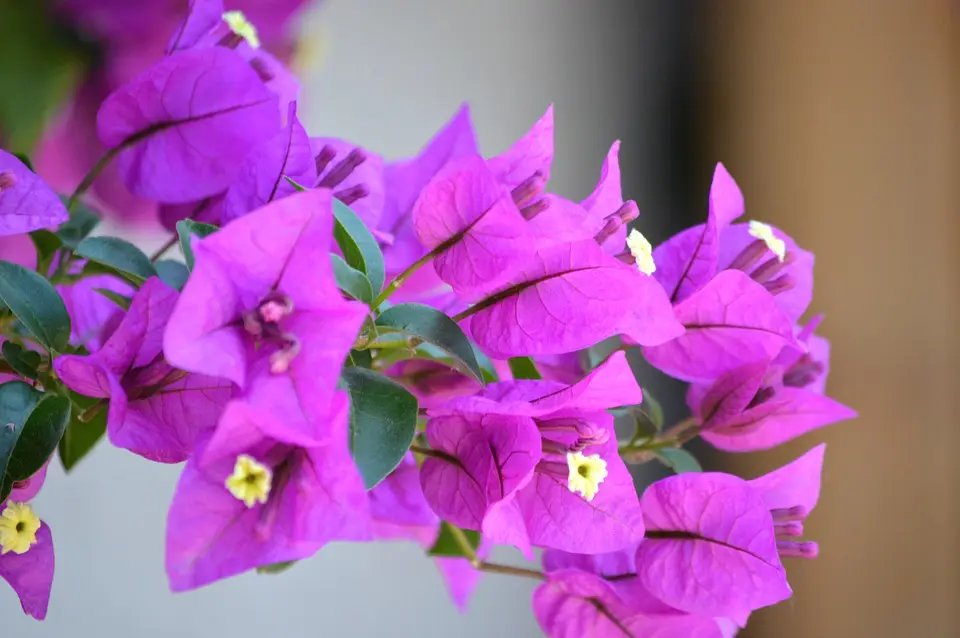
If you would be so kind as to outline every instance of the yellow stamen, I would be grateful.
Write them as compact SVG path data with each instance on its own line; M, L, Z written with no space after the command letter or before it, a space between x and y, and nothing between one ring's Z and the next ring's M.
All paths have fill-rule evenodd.
M607 463L597 454L586 456L579 452L572 452L567 454L567 462L569 471L568 488L571 492L580 493L588 501L592 501L598 492L600 483L608 476Z
M36 533L41 528L41 522L28 504L13 502L8 502L0 517L0 555L4 555L10 552L21 555L27 552L31 546L37 543Z
M763 241L769 250L775 254L781 262L784 261L786 254L786 245L783 239L776 237L771 226L762 222L750 220L748 230L750 235Z
M637 264L638 269L643 273L649 276L656 271L656 266L654 260L652 247L649 241L636 229L632 229L629 234L626 241L628 247Z
M244 503L247 508L251 508L258 503L263 504L267 502L270 493L272 481L272 470L249 456L244 454L237 457L233 473L225 480L225 485L233 496Z
M241 11L234 10L223 13L222 17L232 32L246 40L252 48L259 48L261 44L255 26L247 20L246 15Z

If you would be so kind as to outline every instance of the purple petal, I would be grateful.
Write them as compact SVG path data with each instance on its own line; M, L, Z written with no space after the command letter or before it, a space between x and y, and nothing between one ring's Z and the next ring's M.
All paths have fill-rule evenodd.
M69 285L60 285L56 287L62 298L71 318L72 333L70 344L76 346L84 346L91 352L98 351L124 315L123 311L116 303L97 291L97 289L106 289L128 297L135 291L129 284L111 275L99 275L86 278Z
M480 302L482 308L470 317L468 328L475 341L489 357L503 359L524 355L561 354L585 348L617 333L631 307L634 277L630 269L610 257L592 240L554 247L538 252L537 258L511 279L510 287Z
M178 51L189 49L195 46L207 35L221 23L224 8L222 0L191 0L187 15L172 37L167 50L168 55Z
M536 546L578 553L602 553L616 551L642 540L644 523L632 478L618 454L615 436L605 445L586 448L584 455L599 454L607 463L608 475L592 501L587 501L578 494L570 491L565 480L538 472L534 473L534 479L515 496L523 513L531 543Z
M533 245L527 225L506 189L498 183L482 158L476 155L449 164L422 192L413 210L413 222L421 242L428 250L453 243L432 261L440 279L451 285L461 298L471 301L491 292L508 281L528 262L532 255Z
M129 369L147 366L156 360L162 351L163 331L169 321L178 297L178 292L164 283L159 278L150 277L133 296L130 307L116 329L96 355L99 361L116 374L121 375Z
M108 147L122 148L116 159L117 166L131 192L142 197L175 203L201 199L226 189L235 178L246 156L257 144L273 135L279 127L277 98L266 88L256 73L238 53L222 46L181 52L162 60L110 95L101 106L97 119L99 139Z
M777 307L774 298L761 286L739 271L725 271L718 274L709 284L676 307L676 316L687 330L683 335L663 345L644 348L644 355L653 366L678 379L692 381L711 381L726 372L746 363L764 359L771 359L786 345L799 345L795 339L791 322Z
M54 360L54 368L61 381L72 390L87 397L110 398L114 385L118 383L116 379L116 374L103 365L96 356L63 355Z
M39 492L45 481L48 467L52 456L39 470L26 480L14 482L14 487L8 497L8 500L22 503L32 500Z
M0 556L0 577L12 587L20 599L23 612L38 620L43 620L46 616L54 574L55 558L52 537L49 527L44 522L37 532L37 543L23 554L8 553Z
M719 162L715 169L709 195L709 214L717 219L717 227L721 230L743 215L745 209L744 198L738 186L723 164Z
M407 454L396 469L369 493L371 513L375 521L408 526L431 527L436 528L439 521L424 497L420 481L420 470L412 454Z
M23 266L31 270L35 269L37 265L37 254L35 245L28 234L21 234L17 235L0 235L0 254L3 258L3 260Z
M800 457L780 468L748 482L751 488L758 492L768 508L773 509L788 508L800 506L810 513L816 506L820 493L822 468L826 444L819 444Z
M682 611L707 616L726 616L767 606L788 598L791 593L777 553L773 523L769 509L745 481L729 475L710 473L690 473L667 478L655 483L646 490L641 501L649 537L641 543L637 556L638 572L649 591L663 602Z
M769 366L768 361L758 361L727 372L705 391L695 408L691 405L700 420L702 429L709 430L722 427L738 418L741 414L754 399L766 376Z
M460 396L473 395L484 387L474 379L443 363L437 361L417 359L399 362L385 371L387 375L404 385L416 397L421 408L427 409L441 405L449 399Z
M653 346L666 343L682 335L684 330L664 289L656 279L640 272L634 268L629 268L633 277L631 286L633 301L628 312L621 323L620 329L626 343Z
M490 505L509 496L528 482L541 453L541 440L539 431L530 417L499 415L458 415L433 418L427 423L426 436L431 447L452 457L456 462L430 457L423 462L420 479L425 498L435 512L444 519L460 527L480 530L485 515Z
M444 582L450 596L458 610L462 613L466 612L468 602L482 575L480 571L474 569L466 559L448 558L435 558L434 562L442 575Z
M623 204L621 184L621 173L618 159L620 144L618 139L612 145L602 165L599 180L594 190L581 204L598 224L597 233L601 228L606 217L615 213ZM608 254L617 254L623 250L627 234L627 225L625 224L603 241L601 245Z
M777 304L792 322L796 322L804 313L812 300L813 292L813 271L815 258L813 254L800 248L791 238L782 231L774 227L773 230L776 237L784 240L790 261L785 263L777 277L789 276L792 282L792 287L776 295ZM735 224L721 231L720 238L719 269L727 269L738 254L756 239L748 233L749 224ZM768 251L767 258L774 258L773 254Z
M551 105L544 114L527 133L505 152L487 161L497 181L509 189L517 186L536 172L539 171L545 181L549 181L554 151L554 120L553 105Z
M65 207L57 195L35 174L13 155L0 150L0 235L15 235L60 224L68 220L68 215Z
M612 354L609 358L578 382L562 390L556 391L531 401L539 416L562 409L574 409L582 411L600 411L615 407L642 403L642 392L627 361L625 352L619 351Z
M623 638L721 638L721 633L713 619L686 615L648 615L637 613L614 593L610 584L590 574L572 570L562 570L550 574L546 583L535 590L533 600L534 612L541 627L549 638L581 638L588 636Z
M228 380L191 374L158 390L148 398L128 401L118 385L113 392L108 415L108 434L112 444L128 450L155 462L178 463L187 459L193 451L197 439L200 434L215 427L224 407L233 394L233 386ZM123 401L125 409L121 410L118 399Z
M827 397L805 389L785 387L776 389L774 397L754 408L745 412L735 420L714 431L703 432L702 436L712 445L722 450L733 452L743 452L769 449L821 427L856 417L857 412Z
M238 220L202 240L194 241L195 267L170 318L164 337L164 353L171 364L182 369L230 379L242 387L245 382L249 339L239 324L243 312L256 307L267 293L271 292L280 280L288 263L307 280L287 279L294 291L281 290L291 296L296 308L307 310L323 300L329 303L332 278L330 262L326 255L331 224L330 195L327 190L311 190L276 201ZM293 259L292 254L302 246L308 259ZM315 277L308 276L308 261L314 265ZM323 254L323 259L317 261L314 257ZM302 242L303 237L309 237L310 242Z
M589 239L598 233L603 225L603 220L599 221L581 205L556 195L548 194L540 198L547 207L527 222L527 228L539 248L544 248L552 245Z
M339 162L347 158L352 151L360 151L365 159L344 178L335 185L329 186L333 191L335 196L342 191L358 187L364 187L366 195L348 205L371 229L377 227L381 217L385 200L383 159L378 155L342 139L316 137L310 138L311 154L316 156L326 149L335 153L334 157L318 175L320 186L324 186L324 179L333 176Z
M407 221L406 217L411 211L422 190L447 163L478 152L477 142L471 121L469 106L464 103L457 112L437 133L415 158L389 163L384 166L384 182L386 195L379 227L390 232L395 232L401 223ZM417 257L406 262L412 263ZM389 251L385 250L385 259Z
M238 177L225 194L221 216L223 223L227 223L274 200L293 194L297 191L284 177L289 177L298 183L308 187L313 185L317 178L315 161L308 136L296 116L296 102L290 102L287 125L281 132L257 146L246 159Z
M182 204L164 204L159 206L158 214L161 225L166 229L172 232L176 232L176 222L186 219L217 225L221 224L224 193L220 193L200 200Z

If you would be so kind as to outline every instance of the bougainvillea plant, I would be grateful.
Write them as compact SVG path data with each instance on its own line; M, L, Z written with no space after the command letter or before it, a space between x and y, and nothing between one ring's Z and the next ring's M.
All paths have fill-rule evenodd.
M329 541L409 540L435 560L456 604L463 609L481 574L534 579L533 612L547 636L732 636L755 610L791 597L784 558L815 558L817 543L801 540L804 521L818 501L824 445L767 475L750 480L702 470L684 445L696 437L728 453L764 450L856 413L824 395L830 347L815 332L821 317L800 323L811 301L813 257L780 230L758 221L741 222L745 201L729 172L717 165L703 222L654 247L634 228L638 207L622 198L617 142L604 160L596 189L579 203L548 192L554 147L552 108L509 149L491 158L480 153L465 106L413 157L392 161L336 137L312 136L296 117L297 82L278 60L261 49L255 25L217 0L196 0L161 56L114 90L96 109L97 143L106 150L68 196L59 196L22 157L0 151L0 374L0 571L30 616L45 618L54 577L54 536L32 504L54 455L69 472L102 438L151 462L184 464L168 515L164 565L172 591L188 591L251 570L275 573L320 551ZM96 235L99 200L87 192L108 169L132 196L151 202L171 231L169 243L151 257L121 238ZM657 403L637 384L627 353L689 384L690 418L665 428ZM656 460L678 472L638 492L628 467ZM514 546L530 562L522 566L490 561L494 546Z

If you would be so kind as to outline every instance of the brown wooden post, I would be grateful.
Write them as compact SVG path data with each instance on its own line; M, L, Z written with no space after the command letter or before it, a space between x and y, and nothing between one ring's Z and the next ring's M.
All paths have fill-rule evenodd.
M749 217L776 223L817 256L814 311L827 313L822 329L834 344L829 392L860 411L861 418L770 452L733 458L731 468L749 477L768 470L825 438L828 443L823 496L808 525L809 537L822 543L818 561L787 564L795 593L793 601L755 614L746 636L809 637L960 637L960 353L958 347L960 280L960 5L946 0L811 0L805 1L733 0L709 4L707 64L711 98L704 106L713 156L724 161L745 192Z

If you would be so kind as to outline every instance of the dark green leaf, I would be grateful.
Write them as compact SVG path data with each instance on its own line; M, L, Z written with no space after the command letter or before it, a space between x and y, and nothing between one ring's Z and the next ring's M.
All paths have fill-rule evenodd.
M75 252L79 256L106 267L110 271L114 272L136 285L142 284L147 279L158 274L146 255L138 248L126 240L115 237L89 237L80 242Z
M37 272L42 273L47 273L52 256L63 246L63 242L57 234L46 230L37 230L29 234L37 250Z
M80 242L90 235L100 222L100 218L97 214L80 202L75 202L70 212L69 220L60 225L56 234L63 244L72 249L76 249ZM65 196L60 196L66 206L70 198Z
M27 154L20 152L16 152L12 154L19 160L32 172L36 172L32 162L30 158Z
M373 360L371 350L352 350L348 355L347 365L352 367L367 368L371 368Z
M117 305L124 310L128 310L132 302L131 298L109 289L101 288L95 288L94 291L113 301Z
M621 348L622 343L619 336L613 336L598 343L582 352L586 361L588 370L592 370L608 358L612 354Z
M514 379L521 380L540 380L542 377L533 361L530 357L513 357L507 361Z
M382 312L376 321L376 326L395 329L436 346L451 356L460 370L483 383L483 374L471 344L461 328L447 315L429 306L411 303L393 306Z
M13 312L39 343L55 351L63 351L69 340L71 329L70 318L63 301L57 291L45 278L34 272L16 264L0 261L0 300Z
M364 274L348 265L342 258L335 254L331 254L331 258L335 277L339 288L345 292L354 299L369 304L373 299L373 295L370 283Z
M180 291L185 284L189 276L189 271L184 263L171 260L163 260L156 262L155 267L157 274L162 281L168 285Z
M47 395L34 405L24 421L18 422L22 417L25 408L35 401L36 391L32 395L26 391L33 389L21 383L21 387L10 390L10 395L0 398L0 412L10 412L3 417L4 422L0 427L0 492L0 502L8 496L15 482L25 480L41 469L56 448L70 418L70 402L68 398L57 395ZM0 390L19 383L13 382L0 386ZM9 406L3 405L6 401L10 401Z
M365 274L370 284L374 295L378 294L383 287L385 276L385 268L382 253L375 239L360 218L348 207L338 200L333 201L333 210L335 218L334 237L338 244L347 264Z
M689 472L703 472L702 467L694 456L684 448L662 448L655 452L658 460L678 474Z
M653 394L646 389L643 389L643 403L636 407L638 411L649 423L658 432L662 430L664 423L664 418L662 406Z
M23 347L10 341L4 341L1 347L3 357L14 371L27 378L36 380L37 376L37 368L41 362L41 358L40 354L34 351L24 349Z
M58 446L59 456L66 472L71 471L76 464L89 453L102 438L106 431L107 407L104 406L86 422L80 422L81 410L87 410L101 400L79 395L71 392L75 407L70 421Z
M442 521L440 532L436 541L432 547L428 550L428 555L436 557L444 557L469 558L468 554L466 554L455 536L450 523ZM471 548L475 553L480 543L480 534L476 530L459 530L467 539Z
M270 574L268 575L278 574L284 572L296 564L299 561L286 561L257 567L255 571L259 574Z
M218 227L213 225L195 221L190 219L187 219L177 222L176 227L179 239L181 250L184 256L187 268L192 271L194 264L194 255L191 246L191 236L195 235L199 238L203 238L210 235L218 230Z
M381 374L364 368L347 368L342 374L351 398L350 419L350 439L353 456L368 489L371 489L396 468L407 452L414 438L418 413L417 400L402 386Z

